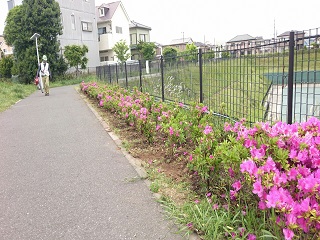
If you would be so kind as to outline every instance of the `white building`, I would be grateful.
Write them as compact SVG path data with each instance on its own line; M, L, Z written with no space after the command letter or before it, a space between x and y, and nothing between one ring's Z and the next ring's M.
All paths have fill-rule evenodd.
M61 19L63 27L63 34L58 37L63 52L63 50L66 45L86 45L90 51L86 55L89 60L87 66L90 71L95 71L95 67L99 65L99 50L98 39L97 24L95 12L95 0L55 0L59 3L61 11Z
M127 13L121 1L117 1L111 3L103 4L100 6L96 7L96 13L98 30L99 38L99 48L100 62L117 61L117 59L112 49L117 42L124 40L129 47L130 43L130 35L129 26L131 22ZM130 53L130 48L128 52Z
M99 65L99 48L97 27L97 23L95 9L95 0L56 0L60 6L62 26L63 26L63 34L58 37L61 47L61 51L63 52L65 45L86 45L90 51L86 55L89 60L87 66L90 71L95 71L95 67ZM8 7L9 11L12 7L22 4L22 0L8 0Z

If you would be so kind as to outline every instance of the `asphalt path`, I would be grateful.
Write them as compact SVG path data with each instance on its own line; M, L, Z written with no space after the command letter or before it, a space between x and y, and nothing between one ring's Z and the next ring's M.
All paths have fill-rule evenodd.
M183 239L176 231L174 224L166 219L162 208L132 165L106 131L100 122L77 92L74 86L51 88L50 96L45 96L38 91L17 103L9 109L0 114L0 240L8 240L21 239L25 240L38 239L52 240L61 239L110 239L114 240L131 239L147 240L162 239Z

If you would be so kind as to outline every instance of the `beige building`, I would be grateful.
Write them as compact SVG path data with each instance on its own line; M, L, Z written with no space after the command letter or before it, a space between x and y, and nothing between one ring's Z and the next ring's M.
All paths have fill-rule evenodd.
M164 50L167 47L172 47L176 48L179 52L182 52L186 50L186 46L187 44L191 44L195 42L189 37L185 37L187 38L176 39L172 40L169 44L164 45L163 48Z
M130 59L135 60L139 59L139 53L137 49L137 44L141 41L146 42L150 42L150 35L151 27L138 23L134 21L131 21L131 23L129 27L130 31L130 45L132 58Z
M13 53L13 49L10 45L9 47L5 42L4 37L3 35L0 35L0 50L1 48L0 58L2 58L2 56L12 55Z

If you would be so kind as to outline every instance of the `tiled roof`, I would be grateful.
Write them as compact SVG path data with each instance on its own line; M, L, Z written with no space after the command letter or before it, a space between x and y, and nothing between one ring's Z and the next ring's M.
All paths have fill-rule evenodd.
M98 18L98 22L101 22L111 20L116 10L121 2L119 1L115 1L117 2L107 3L108 4L103 3L102 5L96 7L96 15ZM101 8L105 8L105 16L101 17L100 18L99 9Z
M277 36L279 37L283 37L290 36L290 33L291 31L287 31L279 35ZM303 31L299 31L293 30L294 33L295 31L295 34L304 34L304 32Z
M193 42L192 38L188 37L187 38L183 38L177 39L172 40L170 44L168 45L175 45L184 44L188 44L193 43Z
M151 30L151 27L149 27L145 25L138 23L134 21L131 21L131 25L130 23L129 28L136 28L134 27L141 28Z
M254 40L257 39L247 34L242 34L244 35L238 35L227 42L227 43L236 42L246 41L250 40Z

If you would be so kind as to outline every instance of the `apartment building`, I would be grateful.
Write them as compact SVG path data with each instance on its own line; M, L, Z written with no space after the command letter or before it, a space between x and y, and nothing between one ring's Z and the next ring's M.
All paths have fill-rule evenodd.
M58 37L61 47L61 53L63 53L65 46L70 45L86 45L90 51L87 53L87 57L89 60L87 66L90 71L95 71L95 67L99 65L99 49L97 23L95 9L95 0L56 0L60 6L62 26L63 26L63 34ZM22 4L22 0L8 0L8 10L18 5Z
M79 45L86 45L90 51L86 55L89 60L87 66L90 71L95 71L95 67L99 65L99 45L98 38L97 23L95 11L95 0L55 0L59 3L61 11L61 18L63 29L63 34L57 38L60 40L61 47L62 53L65 46L74 44Z

